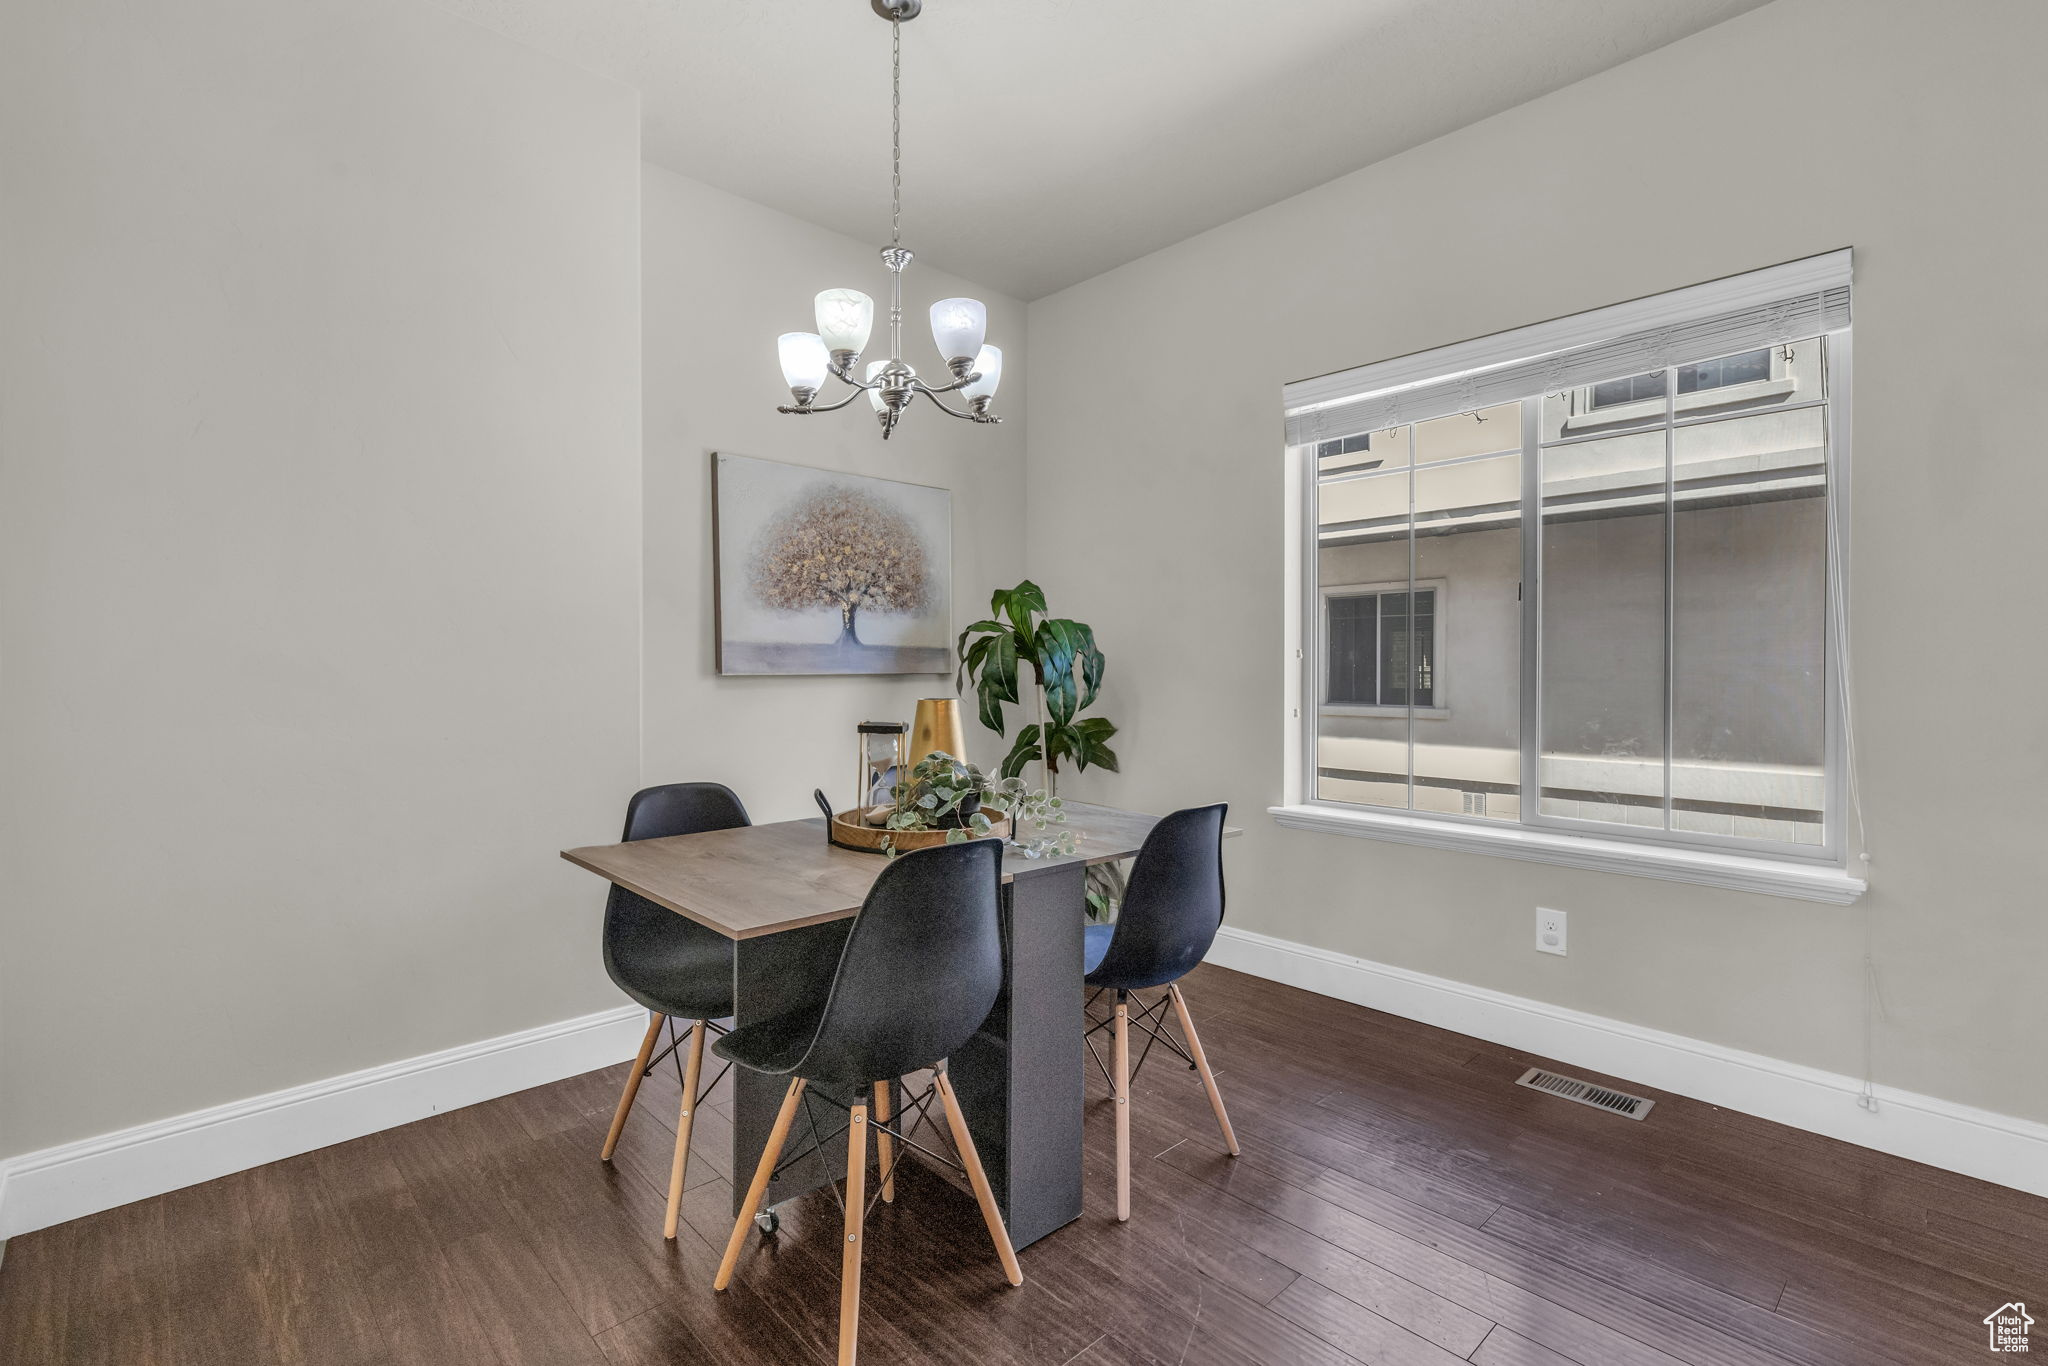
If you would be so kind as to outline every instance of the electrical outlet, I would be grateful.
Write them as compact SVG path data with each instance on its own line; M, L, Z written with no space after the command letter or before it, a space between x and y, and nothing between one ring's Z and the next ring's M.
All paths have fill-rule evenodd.
M1567 915L1564 911L1538 907L1536 911L1536 949L1540 952L1563 956L1567 955Z

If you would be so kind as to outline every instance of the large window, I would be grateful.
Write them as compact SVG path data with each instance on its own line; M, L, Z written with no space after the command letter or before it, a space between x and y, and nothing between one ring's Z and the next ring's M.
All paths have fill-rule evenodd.
M1846 252L1532 329L1447 350L1437 373L1424 355L1289 387L1289 426L1304 487L1300 802L1334 811L1400 813L1404 839L1422 816L1471 830L1487 827L1770 857L1839 861L1835 612L1848 340ZM1460 365L1491 345L1504 361Z

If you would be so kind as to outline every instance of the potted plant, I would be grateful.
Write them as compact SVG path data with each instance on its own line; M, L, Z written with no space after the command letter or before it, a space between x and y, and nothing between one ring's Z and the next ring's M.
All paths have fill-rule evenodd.
M970 624L961 632L955 649L960 661L955 684L962 692L973 679L981 723L1001 736L1007 734L1004 705L1019 703L1019 665L1029 665L1036 689L1040 721L1022 727L998 771L1006 778L1015 778L1034 760L1043 764L1045 794L1056 794L1060 760L1071 759L1078 771L1093 766L1120 772L1117 755L1107 742L1118 730L1108 718L1079 716L1095 702L1107 666L1088 624L1049 616L1044 592L1028 579L1013 588L992 593L988 618ZM1120 863L1090 866L1086 894L1090 918L1101 923L1115 918L1126 879Z
M1078 717L1095 701L1106 670L1106 658L1096 644L1091 626L1069 619L1048 617L1044 592L1030 580L992 594L989 617L966 626L955 647L960 661L955 684L964 692L970 678L978 695L980 722L1001 736L1008 733L1003 705L1019 703L1019 665L1029 665L1038 697L1040 721L1022 727L998 770L1004 778L1019 776L1033 760L1044 763L1046 793L1056 793L1060 760L1071 759L1079 770L1094 766L1118 772L1118 759L1108 742L1118 729L1104 717Z

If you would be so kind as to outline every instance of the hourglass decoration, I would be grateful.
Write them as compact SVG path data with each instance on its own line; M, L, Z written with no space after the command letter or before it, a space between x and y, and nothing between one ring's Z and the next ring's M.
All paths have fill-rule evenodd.
M906 744L909 727L905 723L866 721L857 725L857 740L859 759L855 806L856 812L879 807L880 814L875 823L886 817L887 807L893 803L893 788L907 768Z

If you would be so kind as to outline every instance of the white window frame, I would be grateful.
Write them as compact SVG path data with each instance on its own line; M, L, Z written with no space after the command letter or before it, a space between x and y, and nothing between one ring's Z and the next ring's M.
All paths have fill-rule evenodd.
M1843 628L1834 617L1847 598L1852 392L1852 334L1847 328L1828 332L1828 489L1833 543L1828 560L1824 830L1821 846L1799 846L1677 830L1637 830L1608 823L1541 814L1536 745L1522 748L1523 817L1516 823L1470 815L1372 807L1316 798L1318 716L1335 713L1392 714L1407 708L1332 708L1324 696L1327 676L1321 646L1326 597L1347 586L1320 584L1315 442L1286 447L1287 480L1288 707L1285 722L1285 799L1269 811L1283 826L1729 888L1834 904L1852 904L1867 889L1864 880L1847 872L1841 685ZM1386 363L1411 384L1457 374L1601 337L1601 315L1617 315L1608 336L1657 323L1660 302L1694 317L1718 285L1737 300L1762 288L1758 273L1443 348L1444 367L1432 372L1427 355ZM1522 593L1522 735L1534 735L1541 712L1541 519L1525 518L1523 583L1537 588ZM1536 505L1542 464L1528 455L1537 448L1540 398L1524 405L1524 508ZM1667 369L1667 401L1653 404L1656 429L1672 422L1700 421L1706 414L1684 412L1675 391L1677 366L1695 358L1678 356ZM1719 408L1765 396L1731 391L1790 387L1773 354L1773 380L1698 392ZM1643 420L1615 421L1602 409L1600 426L1633 426ZM1439 614L1445 605L1444 586L1437 586ZM1418 720L1442 709L1415 709ZM1445 637L1440 615L1438 658Z

